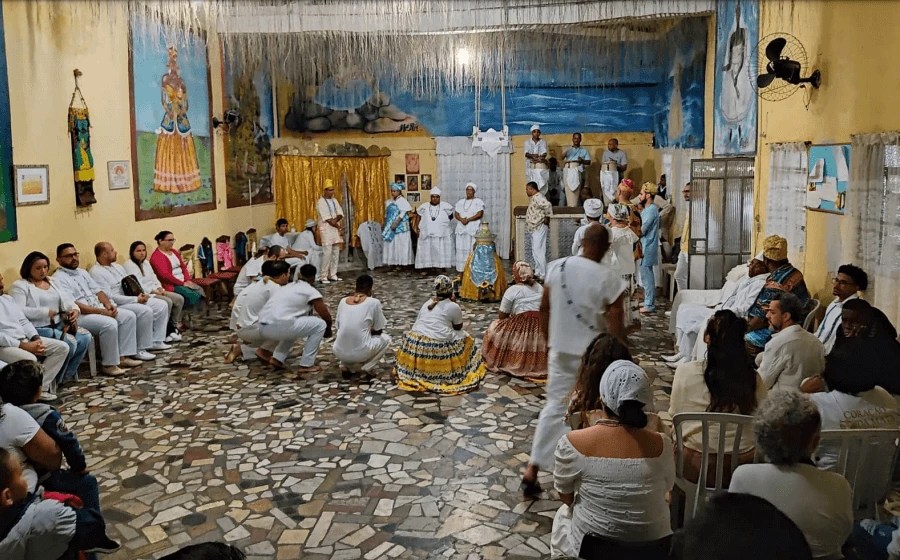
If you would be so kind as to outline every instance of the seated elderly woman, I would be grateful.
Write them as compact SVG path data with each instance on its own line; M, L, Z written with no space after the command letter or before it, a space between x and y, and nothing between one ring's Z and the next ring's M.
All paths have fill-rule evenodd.
M599 397L603 405L601 419L593 426L571 432L561 438L557 446L554 474L555 486L564 505L557 512L554 518L551 537L551 557L577 557L585 535L592 532L614 541L635 542L659 541L672 535L667 494L674 484L675 472L671 439L647 428L648 419L643 407L653 402L649 379L644 370L629 360L616 360L607 369L599 383Z
M547 341L543 329L539 310L543 293L543 287L535 281L532 267L524 261L518 261L513 266L513 277L516 283L504 292L499 311L499 318L491 323L485 331L482 349L482 354L489 370L506 372L511 375L541 382L546 381L547 371Z
M480 353L476 350L474 339L463 329L463 318L461 308L451 299L453 287L452 282L447 276L441 275L434 280L434 296L424 303L411 330L406 333L396 356L396 374L399 388L411 391L427 391L448 394L460 394L476 389L486 374L486 369Z
M715 312L708 324L704 336L708 349L706 360L681 363L676 370L672 388L669 412L671 416L687 412L711 412L752 415L768 393L744 349L743 337L746 330L746 322L727 309ZM703 448L701 422L682 423L682 432L685 444L684 455L684 476L695 483L699 478ZM747 433L741 439L739 463L753 462L754 443ZM712 453L706 480L712 482L715 478L717 453ZM726 448L731 451L737 431L733 427L726 432ZM723 458L726 485L731 471L731 454ZM710 442L717 442L719 437L718 426L710 426Z
M810 459L818 446L821 427L821 419L818 409L806 395L792 391L778 391L770 394L760 407L754 421L754 430L758 447L770 463L742 465L735 471L728 491L754 495L767 500L793 521L803 533L815 559L843 559L842 548L853 527L852 491L846 479L839 474L818 469Z

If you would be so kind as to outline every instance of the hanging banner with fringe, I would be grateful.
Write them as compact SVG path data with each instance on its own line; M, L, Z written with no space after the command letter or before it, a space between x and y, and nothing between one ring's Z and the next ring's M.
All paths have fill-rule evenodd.
M73 158L74 179L76 206L85 207L96 203L93 182L95 177L93 156L91 152L89 111L79 86L78 79L82 74L80 70L74 69L75 86L68 110L68 130L70 135Z

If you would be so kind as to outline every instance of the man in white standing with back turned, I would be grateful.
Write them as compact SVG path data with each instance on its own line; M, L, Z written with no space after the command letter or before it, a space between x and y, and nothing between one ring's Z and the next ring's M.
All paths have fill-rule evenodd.
M581 187L585 184L584 179L584 173L585 167L591 164L590 154L587 149L581 147L582 137L582 133L574 133L572 137L572 146L564 152L564 172L563 188L566 198L566 205L570 207L577 207Z
M526 184L526 192L529 198L529 204L525 214L526 231L531 237L531 245L535 276L543 279L546 273L547 262L546 257L546 247L549 228L549 221L552 214L552 204L539 192L537 183L532 181Z
M318 224L322 250L322 266L319 272L319 281L325 284L341 280L337 275L340 252L343 244L343 221L344 215L340 202L334 198L334 185L330 179L325 179L323 196L317 202Z
M688 279L689 273L688 260L688 256L690 241L690 211L691 189L691 183L689 182L683 187L682 192L683 198L685 202L684 221L680 241L680 248L675 273L675 281L679 292L688 288Z
M531 128L531 138L525 141L524 145L524 149L526 161L526 180L535 182L541 194L546 196L548 192L549 174L549 167L547 159L548 151L548 146L545 140L541 138L541 130L539 124L534 124Z

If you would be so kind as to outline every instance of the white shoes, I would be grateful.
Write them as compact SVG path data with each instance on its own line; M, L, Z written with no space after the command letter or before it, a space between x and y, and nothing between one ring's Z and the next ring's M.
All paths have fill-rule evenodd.
M326 278L322 278L317 280L322 284L327 284L325 285L332 283Z
M171 350L172 346L169 345L164 342L157 342L153 344L153 345L150 349L150 350L157 351L164 351Z
M667 310L669 311L665 311L664 314L665 317L671 317L671 310Z
M662 356L662 358L665 362L672 363L677 362L683 358L684 357L680 352L670 356Z
M678 360L673 362L666 362L666 365L672 369L677 369L677 367L681 364L686 363L690 360L686 357L683 357Z
M339 277L336 276L328 279L332 282L338 282L343 280Z
M167 336L164 340L164 342L169 343L174 342L178 342L182 341L182 335L176 331Z
M151 361L156 359L156 356L150 353L145 350L141 350L132 357L136 359L143 361Z

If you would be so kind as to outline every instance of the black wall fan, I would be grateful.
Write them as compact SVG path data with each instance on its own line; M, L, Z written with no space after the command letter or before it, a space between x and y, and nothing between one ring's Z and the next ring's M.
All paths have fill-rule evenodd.
M784 33L769 34L761 40L758 46L759 73L756 82L760 97L770 101L779 101L791 96L798 89L808 83L814 88L818 88L821 84L821 71L815 70L809 73L808 61L806 51L797 38L792 35Z

